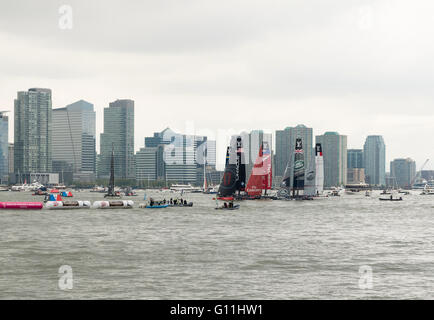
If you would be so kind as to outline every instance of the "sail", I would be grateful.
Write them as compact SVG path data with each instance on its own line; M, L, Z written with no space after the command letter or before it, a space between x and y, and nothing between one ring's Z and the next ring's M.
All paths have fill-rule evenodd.
M230 163L231 149L229 146L227 149L226 160L226 164L222 180L219 187L218 194L221 197L231 196L235 193L236 189L237 175L237 167L236 163Z
M260 148L259 153L252 170L252 173L247 184L246 190L249 196L256 196L261 195L263 190L271 189L271 173L271 153L267 143L263 142Z
M236 166L237 170L237 185L236 189L239 191L244 191L246 186L246 168L244 154L242 143L242 139L239 135L236 139L236 150L237 162Z
M297 137L296 142L294 154L294 175L293 190L303 190L304 188L305 168L304 153L302 143L302 139Z
M304 195L314 196L316 193L315 176L316 178L316 165L314 161L310 161L306 166L305 176L304 189Z
M320 143L317 143L315 147L315 160L316 168L315 187L316 191L314 192L317 194L322 194L323 192L324 176L324 169L323 158L322 147Z

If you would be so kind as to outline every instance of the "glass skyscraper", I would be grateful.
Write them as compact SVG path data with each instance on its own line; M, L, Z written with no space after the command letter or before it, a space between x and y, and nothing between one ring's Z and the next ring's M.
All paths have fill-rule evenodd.
M17 97L14 103L14 169L15 173L25 174L32 173L49 173L52 169L52 97L50 89L32 88L27 91L18 92Z
M53 161L58 163L62 162L72 165L72 169L74 176L74 180L82 180L91 181L95 179L96 165L95 124L96 118L93 104L80 100L63 108L53 109L53 138L52 155Z
M337 132L326 132L324 135L316 136L316 143L321 143L322 147L324 163L324 187L334 187L342 185L346 185L347 181L347 136L338 134Z
M361 149L348 149L347 152L347 168L349 169L360 168L364 168L363 159L363 150Z
M416 165L415 161L409 158L404 159L403 157L398 159L394 159L390 164L390 178L393 179L392 186L396 186L403 188L411 188L411 183L416 174Z
M9 169L9 165L8 161L9 155L8 131L8 117L3 113L5 112L0 111L0 184L7 183L8 179Z
M110 175L110 163L113 145L114 149L114 158L115 178L126 179L135 179L134 140L134 101L126 99L124 100L117 100L109 104L109 107L104 109L104 133L101 134L100 149L100 160L99 175L107 179Z
M366 182L371 185L381 186L385 186L385 151L386 147L382 136L376 135L371 135L367 137L365 142L363 152L364 156L363 160L365 168L365 172Z

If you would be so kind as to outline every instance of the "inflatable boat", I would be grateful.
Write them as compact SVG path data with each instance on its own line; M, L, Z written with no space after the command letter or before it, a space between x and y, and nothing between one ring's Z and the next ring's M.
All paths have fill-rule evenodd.
M128 209L133 208L134 202L130 200L111 200L109 201L96 201L94 202L92 207L96 209Z
M0 202L0 211L1 209L10 210L39 210L43 208L43 204L40 202Z
M166 208L170 205L169 204L165 204L157 205L155 204L151 206L152 205L146 204L141 203L139 206L139 208L157 209Z
M54 210L78 209L83 209L92 207L90 201L48 201L45 206L47 209Z

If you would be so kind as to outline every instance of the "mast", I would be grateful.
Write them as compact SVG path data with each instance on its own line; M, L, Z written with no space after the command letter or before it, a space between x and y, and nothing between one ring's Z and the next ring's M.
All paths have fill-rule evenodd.
M296 141L294 153L294 171L293 192L293 196L295 195L295 191L297 191L297 196L299 193L299 191L304 189L305 166L304 161L304 153L302 143L302 139L297 137Z
M108 195L114 195L114 145L112 142L112 150L111 161L110 174L109 187L108 191Z

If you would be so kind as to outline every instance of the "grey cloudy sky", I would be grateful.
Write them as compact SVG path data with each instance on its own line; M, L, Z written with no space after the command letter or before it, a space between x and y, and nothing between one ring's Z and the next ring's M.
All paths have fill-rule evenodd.
M115 99L128 98L135 100L136 110L135 149L143 147L143 137L168 127L182 133L194 127L196 133L219 137L225 132L258 129L273 131L302 123L313 128L315 135L333 130L348 135L348 148L362 148L367 134L382 134L385 140L388 160L398 157L413 157L419 167L425 159L434 157L433 127L434 119L433 101L434 57L434 3L430 1L376 0L225 0L85 1L80 0L8 1L0 2L0 110L12 110L16 92L33 87L47 87L53 89L53 109L81 99L94 103L97 113L97 133L103 130L103 108ZM72 7L72 29L59 29L59 7L66 4ZM226 139L218 138L218 162L223 163ZM9 139L13 141L13 122ZM426 168L434 168L433 159Z

